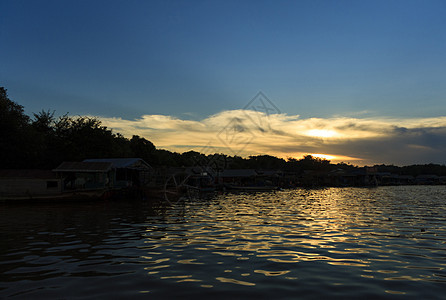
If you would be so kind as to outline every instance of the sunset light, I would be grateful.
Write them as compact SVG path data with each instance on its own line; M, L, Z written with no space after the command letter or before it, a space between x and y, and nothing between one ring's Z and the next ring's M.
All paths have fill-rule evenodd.
M338 134L337 132L333 130L319 129L314 129L307 131L307 133L308 136L324 138L329 138L337 136Z
M329 160L332 160L337 158L336 156L323 154L311 154L311 156L318 158Z

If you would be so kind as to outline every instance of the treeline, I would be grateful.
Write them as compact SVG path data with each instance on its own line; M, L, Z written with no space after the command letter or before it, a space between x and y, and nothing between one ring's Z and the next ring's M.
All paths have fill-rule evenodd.
M145 138L135 135L129 139L103 125L99 119L92 117L79 116L75 117L64 115L56 118L53 111L42 111L29 116L25 114L22 106L9 99L5 88L0 87L0 169L52 169L58 166L62 161L81 161L88 158L113 158L138 157L143 159L155 167L185 167L198 165L216 168L248 169L278 169L290 172L302 173L306 170L311 170L327 172L337 169L354 170L359 168L346 163L333 164L326 160L308 155L301 159L290 158L286 160L268 155L251 156L246 158L221 154L204 155L195 151L180 153L156 148L154 144ZM430 164L428 165L400 167L383 165L377 166L378 171L407 175L429 174L446 175L446 166Z

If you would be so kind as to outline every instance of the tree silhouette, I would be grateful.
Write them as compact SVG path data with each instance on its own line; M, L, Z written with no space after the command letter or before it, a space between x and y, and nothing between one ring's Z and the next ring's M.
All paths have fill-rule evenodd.
M0 164L2 168L21 168L27 166L32 156L32 149L29 144L32 135L31 135L28 116L24 114L24 107L12 101L8 97L6 88L0 87Z
M138 157L141 158L150 164L153 165L157 162L156 153L156 148L153 144L153 143L144 138L141 137L137 135L133 135L133 136L130 140L130 148L132 152L134 157Z
M115 136L110 129L102 125L99 119L92 117L71 117L64 115L55 122L55 128L54 132L55 138L51 146L55 148L56 152L59 156L58 160L80 161L87 158L113 157L113 144Z

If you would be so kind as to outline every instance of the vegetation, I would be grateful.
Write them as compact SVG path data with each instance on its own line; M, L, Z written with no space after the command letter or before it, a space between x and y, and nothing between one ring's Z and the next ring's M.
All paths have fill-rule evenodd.
M30 169L35 168L52 169L58 166L62 161L80 161L89 158L138 157L143 159L153 166L182 167L198 165L208 165L215 168L227 168L240 169L244 168L261 169L280 169L288 172L301 173L307 170L322 171L326 172L337 169L351 170L359 167L344 163L334 164L327 160L308 155L301 159L290 158L286 160L268 155L251 156L246 158L221 154L205 155L192 150L181 154L162 149L157 149L153 143L142 137L135 135L129 139L103 126L100 120L96 118L83 116L73 117L66 115L56 118L52 111L42 111L30 117L25 114L23 107L9 99L5 88L0 87L0 169ZM442 176L446 175L446 166L434 164L399 167L391 165L383 165L375 166L379 172L390 172L396 174L407 175L432 174Z

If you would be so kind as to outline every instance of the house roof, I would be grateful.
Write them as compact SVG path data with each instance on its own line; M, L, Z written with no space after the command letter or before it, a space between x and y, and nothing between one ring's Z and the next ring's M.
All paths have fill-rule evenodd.
M143 159L139 158L102 158L98 159L86 159L82 162L108 162L112 163L112 167L115 168L140 169L138 170L144 169L148 169L152 170L153 168L146 162Z
M55 169L52 171L59 172L106 172L112 169L112 163L110 162L63 162Z
M57 177L55 173L50 170L30 169L2 169L4 170L0 170L0 178L16 178L41 179L56 179Z

